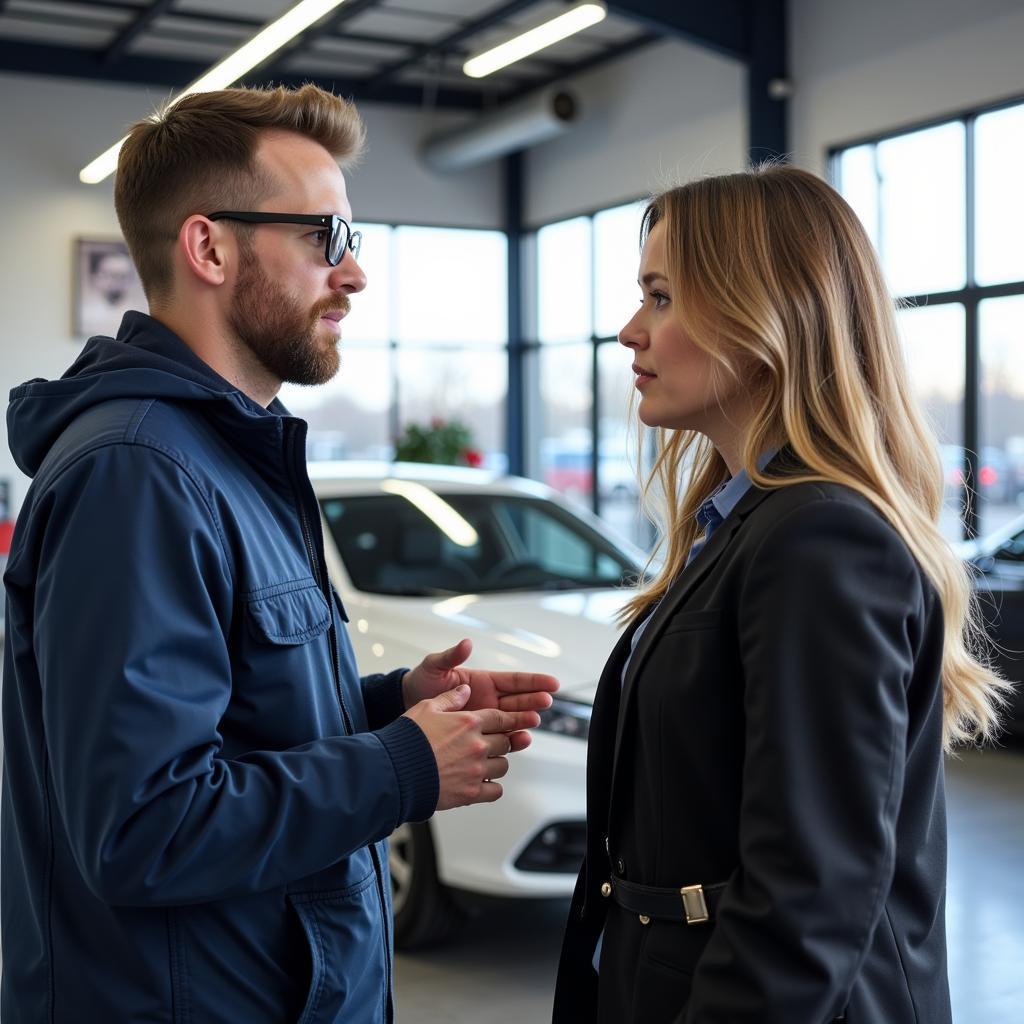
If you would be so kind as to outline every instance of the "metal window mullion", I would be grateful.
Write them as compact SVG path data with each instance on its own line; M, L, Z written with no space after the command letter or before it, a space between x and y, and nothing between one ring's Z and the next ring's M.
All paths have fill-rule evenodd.
M983 301L987 299L1000 298L1024 294L1024 280L993 285L966 287L952 291L900 296L900 301L913 306L933 306L954 303L965 303L973 299Z
M508 243L507 262L507 326L508 379L506 393L505 442L508 472L523 476L526 468L525 439L526 393L524 371L523 305L524 297L522 284L523 274L523 153L518 150L505 158L505 229Z
M979 473L980 407L980 351L978 331L978 317L979 303L975 275L975 184L974 117L965 119L965 333L964 436L965 457L967 465L965 479L970 482L970 488L965 488L964 529L965 537L969 539L978 536L980 489Z
M975 198L976 176L975 157L975 120L973 116L964 120L965 134L965 287L968 292L973 291L977 286L975 262L976 207Z
M964 535L968 540L978 535L979 516L977 505L980 492L978 474L980 463L979 452L979 400L980 368L978 326L979 299L972 295L965 303L965 361L964 416L964 442L967 479L971 485L964 488Z
M388 269L390 283L388 299L388 340L389 370L391 379L392 395L389 411L389 423L392 440L396 444L401 434L400 381L398 369L398 353L399 343L397 335L398 288L394 286L397 281L397 248L396 241L397 227L393 223L389 228L388 242L389 270Z
M876 186L875 230L876 246L880 263L884 269L886 263L883 248L883 204L882 200L883 180L879 164L878 154L879 148L877 143L872 146L872 161Z
M600 420L599 395L598 347L596 337L596 252L595 215L590 217L590 289L591 403L590 411L591 445L591 477L592 483L591 506L595 514L600 514L600 505L599 424Z
M398 370L399 346L397 340L393 339L388 342L389 370L391 378L392 396L389 412L389 427L392 439L396 444L402 432L401 426L400 379Z
M591 358L591 383L592 391L591 398L590 423L592 440L591 451L591 470L592 486L591 505L595 514L600 514L599 481L599 391L598 344L596 339L592 335L590 344Z

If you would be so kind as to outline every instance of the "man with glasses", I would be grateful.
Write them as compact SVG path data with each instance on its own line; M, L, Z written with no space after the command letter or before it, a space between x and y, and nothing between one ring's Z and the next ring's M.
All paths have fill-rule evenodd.
M116 339L94 337L62 379L15 388L8 415L9 439L18 466L34 478L17 524L7 571L8 612L3 694L4 766L2 809L3 1020L5 1024L134 1021L378 1023L393 1020L389 883L385 839L398 825L449 807L499 798L508 753L522 749L557 683L549 677L467 670L468 642L388 674L359 678L344 626L345 612L326 575L318 509L305 468L305 426L275 399L282 382L321 384L338 372L341 322L365 284L343 172L362 147L363 127L351 105L310 85L296 91L235 89L191 96L132 129L120 154L114 202L151 310L126 314Z

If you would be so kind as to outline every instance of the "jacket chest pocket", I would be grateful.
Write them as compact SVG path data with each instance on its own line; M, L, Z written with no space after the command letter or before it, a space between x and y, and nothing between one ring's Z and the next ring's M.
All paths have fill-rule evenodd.
M226 755L260 749L285 749L328 735L345 733L336 687L332 648L328 634L332 624L331 608L312 577L282 582L248 592L240 616L238 644L233 654L232 702L226 713L225 748Z
M310 578L289 581L250 592L247 598L247 624L251 634L257 643L278 647L287 647L305 644L326 632L331 623L331 612L322 592L314 580Z
M693 632L718 628L723 623L723 613L721 609L702 609L698 610L678 612L669 619L665 625L662 636L669 636L681 633Z

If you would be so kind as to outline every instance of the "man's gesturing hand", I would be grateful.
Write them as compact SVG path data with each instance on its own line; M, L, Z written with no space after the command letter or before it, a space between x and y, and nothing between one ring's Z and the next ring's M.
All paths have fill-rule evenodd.
M507 755L528 745L531 737L524 731L539 724L539 715L533 711L505 711L495 708L472 711L463 710L470 696L470 686L460 685L454 689L418 703L405 713L425 734L436 758L440 782L438 811L474 803L496 801L502 794L502 786L492 780L503 777L508 770Z
M447 650L427 655L419 665L405 674L402 684L404 706L408 709L423 700L433 698L464 683L472 689L466 708L475 711L490 708L499 708L504 711L543 711L551 705L551 694L558 689L558 681L550 675L521 671L495 671L484 669L469 669L465 664L472 651L472 641L464 639Z

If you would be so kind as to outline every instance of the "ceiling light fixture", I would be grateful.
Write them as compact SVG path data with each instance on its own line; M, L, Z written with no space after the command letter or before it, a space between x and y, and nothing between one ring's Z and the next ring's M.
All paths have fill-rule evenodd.
M568 11L499 45L475 55L465 62L463 70L466 75L475 78L481 78L558 42L603 20L608 12L604 3L580 3Z
M250 40L224 58L170 101L168 108L190 94L221 89L232 84L314 23L346 0L301 0L296 5L265 27ZM85 167L79 174L80 181L87 184L99 183L115 171L119 152L127 136L125 136Z

